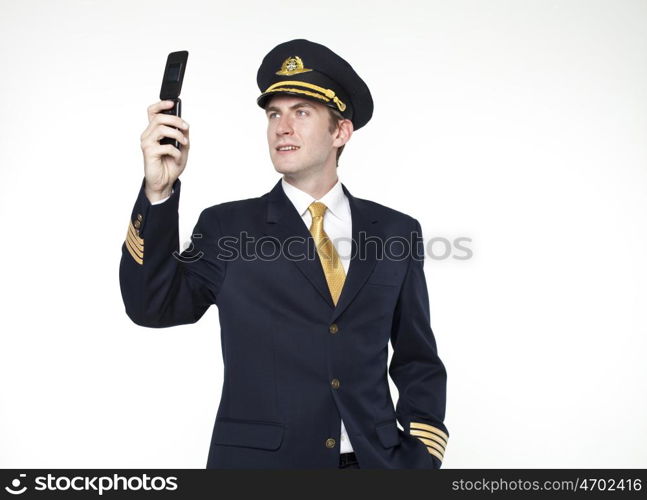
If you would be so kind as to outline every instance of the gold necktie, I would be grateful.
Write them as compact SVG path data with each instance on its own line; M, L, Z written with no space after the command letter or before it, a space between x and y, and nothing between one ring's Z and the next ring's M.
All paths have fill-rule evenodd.
M326 205L320 202L313 202L308 208L312 217L312 223L310 228L324 272L325 276L334 304L336 305L342 290L345 279L345 272L339 256L334 246L325 232L323 228L323 224L324 214L327 208Z

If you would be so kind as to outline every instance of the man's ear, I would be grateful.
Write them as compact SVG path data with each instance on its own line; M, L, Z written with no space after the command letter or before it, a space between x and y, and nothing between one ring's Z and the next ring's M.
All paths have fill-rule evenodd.
M340 147L346 144L350 139L353 133L354 129L352 122L349 119L339 120L337 129L334 136L333 145L335 147Z

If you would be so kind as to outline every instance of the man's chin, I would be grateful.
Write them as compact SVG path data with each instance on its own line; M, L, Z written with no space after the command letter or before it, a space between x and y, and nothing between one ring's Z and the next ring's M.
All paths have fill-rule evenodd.
M275 170L279 173L284 174L293 174L299 172L304 169L300 166L295 164L291 164L286 162L273 162Z

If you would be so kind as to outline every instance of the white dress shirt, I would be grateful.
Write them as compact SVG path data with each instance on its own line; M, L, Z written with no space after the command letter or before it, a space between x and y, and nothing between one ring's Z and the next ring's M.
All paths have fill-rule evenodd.
M172 189L172 193L169 196L155 202L150 202L151 205L155 205L160 204L168 200L174 192L174 189Z
M312 219L308 206L315 201L323 202L327 208L324 214L323 228L337 251L347 276L350 263L350 258L352 254L352 219L349 201L343 190L339 178L333 187L321 198L317 200L307 193L293 186L282 179L282 186L285 193L297 210L309 231ZM342 419L341 425L340 444L340 453L347 453L354 452Z
M292 203L301 217L309 232L312 218L308 208L312 202L317 201L324 203L327 209L324 215L324 230L330 239L338 253L347 276L350 263L350 258L352 254L352 219L349 201L343 190L339 178L333 187L321 198L317 200L305 192L293 186L282 179L281 184L286 195ZM354 452L342 419L340 438L340 453L347 453ZM170 196L156 202L151 203L151 205L161 204L170 198Z

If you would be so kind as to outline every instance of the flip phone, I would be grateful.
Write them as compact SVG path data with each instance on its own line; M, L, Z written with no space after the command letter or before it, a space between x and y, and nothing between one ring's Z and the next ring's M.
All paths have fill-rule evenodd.
M160 111L162 113L181 117L181 99L179 98L188 57L188 51L173 52L168 55L164 72L160 95L160 100L171 100L175 103L173 107L167 110ZM173 138L164 137L160 140L160 144L173 144L177 149L181 149L181 143Z

